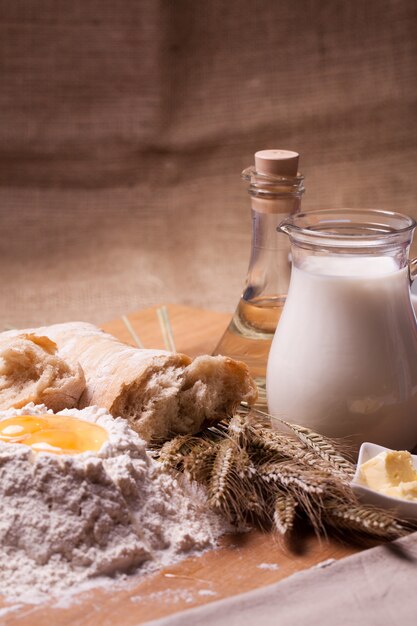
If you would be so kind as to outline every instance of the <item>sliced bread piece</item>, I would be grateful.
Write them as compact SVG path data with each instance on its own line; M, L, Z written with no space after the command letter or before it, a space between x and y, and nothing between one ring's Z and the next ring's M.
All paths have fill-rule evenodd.
M44 404L49 408L56 411L77 406L81 395L85 387L85 380L83 372L79 364L70 365L57 354L57 345L46 336L28 333L14 334L5 333L0 335L0 410L23 407L30 402L37 404Z

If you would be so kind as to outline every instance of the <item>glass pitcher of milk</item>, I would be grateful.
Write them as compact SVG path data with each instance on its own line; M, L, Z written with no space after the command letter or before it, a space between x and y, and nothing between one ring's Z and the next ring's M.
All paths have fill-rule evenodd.
M285 219L277 229L289 235L293 264L289 292L272 344L268 360L266 385L269 412L331 437L346 437L357 445L366 440L397 449L412 449L417 442L417 324L410 297L410 283L414 276L417 261L408 261L408 253L416 222L405 215L381 210L337 209L299 213Z

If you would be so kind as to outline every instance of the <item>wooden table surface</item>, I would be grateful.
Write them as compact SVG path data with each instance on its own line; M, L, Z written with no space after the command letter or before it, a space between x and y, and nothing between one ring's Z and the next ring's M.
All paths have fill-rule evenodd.
M276 582L292 574L332 558L339 559L358 551L358 547L346 546L332 539L319 541L312 535L297 539L291 549L283 547L273 534L253 532L244 535L224 537L220 548L206 553L197 558L190 558L148 577L133 576L123 588L116 587L112 590L98 588L79 595L76 602L65 608L58 608L53 602L39 606L24 606L17 610L0 615L0 624L34 626L75 625L80 626L108 626L113 625L132 626L188 608L217 600ZM193 356L204 353L210 353L214 348L229 319L227 314L213 312L169 304L168 308L177 350ZM165 348L156 313L156 308L131 313L128 318L145 347ZM105 329L128 343L133 343L132 338L121 319L102 325Z

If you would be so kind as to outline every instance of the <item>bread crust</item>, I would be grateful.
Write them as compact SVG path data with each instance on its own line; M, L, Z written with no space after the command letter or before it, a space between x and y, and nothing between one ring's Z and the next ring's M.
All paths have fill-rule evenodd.
M113 405L125 388L136 382L144 381L153 370L165 369L171 366L180 367L187 365L191 362L190 358L182 354L174 354L159 350L138 349L121 342L111 335L88 323L80 322L69 322L71 323L58 324L39 329L54 341L59 346L59 350L62 357L73 363L78 361L83 368L86 380L86 386L79 403L80 409L95 404L106 408L111 412Z

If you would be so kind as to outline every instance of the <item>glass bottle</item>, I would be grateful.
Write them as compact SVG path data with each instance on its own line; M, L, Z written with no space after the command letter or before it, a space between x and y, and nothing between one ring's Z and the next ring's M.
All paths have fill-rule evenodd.
M265 150L255 153L255 167L251 166L242 172L242 179L249 183L249 191L252 207L252 250L244 289L233 317L213 354L220 354L245 362L248 366L258 386L259 392L258 407L266 409L266 397L265 382L267 358L276 327L287 295L291 269L290 247L286 236L277 232L277 227L285 217L300 210L301 197L304 191L303 176L298 173L299 153L282 150Z
M267 390L269 411L329 437L344 438L356 446L368 441L396 449L412 449L417 442L417 325L410 298L410 281L416 277L417 261L407 259L416 223L412 218L395 212L367 209L313 210L286 218L278 228L289 236L293 263L288 297L273 340L267 366Z

